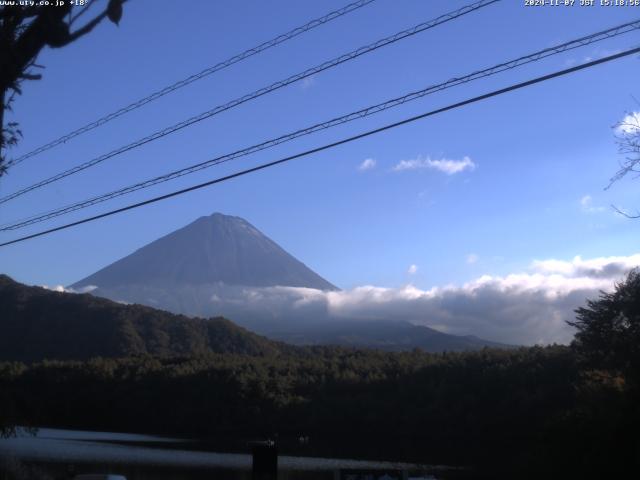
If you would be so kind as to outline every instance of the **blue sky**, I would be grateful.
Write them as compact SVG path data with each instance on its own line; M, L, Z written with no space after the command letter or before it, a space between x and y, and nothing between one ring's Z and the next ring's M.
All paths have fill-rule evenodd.
M346 289L362 285L397 287L410 283L420 288L468 282L483 275L505 275L526 270L534 260L628 256L638 252L639 222L616 215L608 205L640 209L639 180L625 179L604 191L620 160L611 127L628 112L637 110L639 58L635 56L450 112L256 174L87 225L0 249L0 270L25 283L67 285L124 256L139 247L200 217L217 211L243 217L334 284ZM507 0L380 50L222 114L77 175L0 206L0 223L8 222L179 168L420 88L639 17L640 7L525 7L520 0ZM14 104L14 118L20 122L25 138L12 152L16 156L151 92L347 3L343 1L181 2L138 0L127 3L120 28L106 22L82 40L59 51L45 50L38 61L45 66L43 81L25 83L24 94ZM0 180L0 194L6 194L183 119L373 41L465 5L467 1L378 0L371 5L179 91L92 132L22 163ZM640 35L632 33L419 100L402 107L67 216L67 222L293 153L612 52L639 45ZM442 160L465 161L475 166L451 175L434 168ZM19 231L24 234L62 223L60 219ZM374 168L359 169L367 158L375 161ZM1 241L17 237L16 233L0 233ZM402 163L423 168L393 169Z

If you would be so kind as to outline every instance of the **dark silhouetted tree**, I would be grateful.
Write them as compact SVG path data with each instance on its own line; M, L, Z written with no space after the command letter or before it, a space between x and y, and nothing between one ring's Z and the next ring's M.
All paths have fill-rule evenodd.
M617 284L614 292L610 293L601 292L599 300L587 300L587 306L576 309L576 320L568 323L578 329L573 346L582 356L590 368L608 371L615 375L622 375L629 386L637 388L640 384L640 270L636 269L630 272L625 280Z
M108 0L103 6L102 11L91 12L93 6L101 2L97 0L88 0L73 2L66 0L57 5L52 1L47 5L21 5L19 1L14 5L0 5L0 176L6 172L7 166L5 150L17 143L22 134L16 122L5 122L5 112L10 111L15 96L22 93L22 83L26 80L37 80L42 77L37 71L41 66L36 63L38 55L45 47L60 48L70 44L89 33L106 18L118 25L122 15L122 5L127 0ZM87 12L93 13L92 18L87 17Z

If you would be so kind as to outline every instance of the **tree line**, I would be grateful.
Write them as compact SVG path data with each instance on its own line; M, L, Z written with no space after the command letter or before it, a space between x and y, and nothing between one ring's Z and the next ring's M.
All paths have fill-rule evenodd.
M489 349L462 353L390 352L332 347L278 348L179 355L154 355L146 353L115 358L95 358L80 360L46 360L33 363L10 361L0 363L0 409L11 424L150 433L200 438L211 449L243 449L248 439L277 438L284 453L395 460L471 466L479 476L515 478L563 475L569 477L621 474L640 467L640 445L637 434L640 424L640 273L633 272L610 293L604 293L576 311L576 340L569 346L524 347L517 349ZM309 445L300 446L294 441L300 436L309 436Z
M637 405L619 380L583 370L575 351L564 345L462 353L430 354L419 351L394 353L317 346L299 354L259 356L221 354L184 358L161 358L146 356L116 359L97 358L87 361L46 361L30 365L14 362L0 364L0 409L12 412L18 423L69 428L154 433L200 438L219 448L238 449L251 438L278 438L291 453L468 465L491 474L526 471L539 473L548 468L589 471L633 464L638 443L627 445L621 440L640 426ZM294 440L302 435L311 437L310 445L300 451Z

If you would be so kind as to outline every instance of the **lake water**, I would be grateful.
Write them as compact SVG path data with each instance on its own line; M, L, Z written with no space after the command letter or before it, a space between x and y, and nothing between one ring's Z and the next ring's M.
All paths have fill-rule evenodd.
M120 471L129 473L129 478L154 478L158 475L141 474L146 468L186 472L190 470L201 472L213 469L218 471L237 472L236 478L250 478L252 459L251 454L201 451L188 447L188 441L179 439L137 434L83 431L40 428L35 436L21 431L16 437L0 439L0 457L10 457L47 466L60 473L63 467L77 469L76 464L87 469L89 465L93 468L108 468L114 473L114 466L120 466ZM333 479L336 471L341 469L366 470L399 470L422 473L413 475L420 478L436 478L423 472L445 471L447 467L427 466L404 463L342 459L286 456L278 456L279 478L295 478L294 472L317 473L310 478ZM191 478L183 474L169 478ZM222 477L233 478L228 475L215 475L217 479Z

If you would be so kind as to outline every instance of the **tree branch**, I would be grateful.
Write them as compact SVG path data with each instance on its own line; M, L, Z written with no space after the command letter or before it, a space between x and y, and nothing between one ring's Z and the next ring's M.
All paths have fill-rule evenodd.
M640 213L633 215L627 213L621 210L617 207L615 205L611 205L611 206L615 211L621 215L626 217L630 219L635 219L640 218Z
M59 45L57 45L53 48L56 48L67 45L72 42L85 35L91 32L107 15L107 11L106 10L97 16L81 28L74 32L69 34L66 41Z

